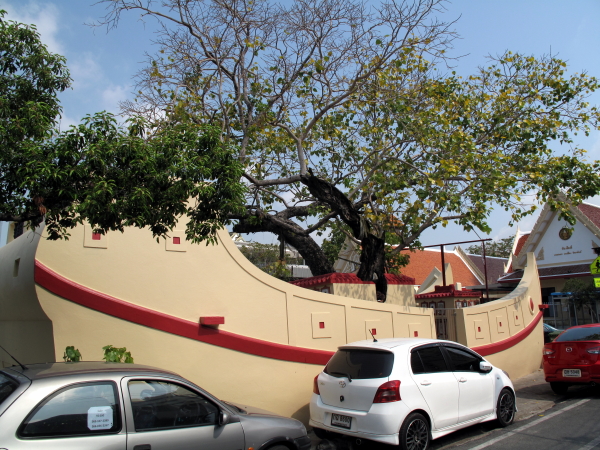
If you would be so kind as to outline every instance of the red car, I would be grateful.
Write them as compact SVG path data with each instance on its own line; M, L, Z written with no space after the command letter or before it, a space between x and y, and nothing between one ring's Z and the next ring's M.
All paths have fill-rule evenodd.
M550 382L551 389L557 394L565 394L570 385L581 384L595 385L600 383L600 323L570 327L560 334L553 342L545 344L543 354L543 364L546 382Z

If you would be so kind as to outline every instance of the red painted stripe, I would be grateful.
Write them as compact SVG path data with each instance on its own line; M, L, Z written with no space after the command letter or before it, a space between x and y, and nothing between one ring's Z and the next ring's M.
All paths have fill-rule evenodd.
M291 346L279 344L239 335L229 332L203 327L196 323L126 302L78 284L56 273L36 260L35 265L35 282L49 291L63 298L96 311L151 328L214 345L250 354L279 360L321 365L325 365L334 353L332 352Z
M543 311L539 311L538 313L526 328L513 336L507 339L494 343L472 348L476 352L483 356L487 356L493 354L498 353L518 344L531 334L543 316Z

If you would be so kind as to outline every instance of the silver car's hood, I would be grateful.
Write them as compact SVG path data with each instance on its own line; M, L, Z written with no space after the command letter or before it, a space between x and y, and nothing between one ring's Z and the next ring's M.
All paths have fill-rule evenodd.
M242 410L241 412L235 411L243 428L246 441L246 447L251 447L259 449L269 442L273 437L273 429L276 428L281 431L279 438L284 438L284 440L293 440L307 435L306 429L302 423L295 419L284 417L262 409L231 402L224 402Z

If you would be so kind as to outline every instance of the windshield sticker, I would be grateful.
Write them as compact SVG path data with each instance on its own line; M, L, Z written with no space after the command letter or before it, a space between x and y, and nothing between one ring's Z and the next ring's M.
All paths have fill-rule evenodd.
M88 425L88 429L93 430L102 430L111 429L113 425L113 409L109 406L99 406L97 407L92 407L88 409L88 417L87 421Z

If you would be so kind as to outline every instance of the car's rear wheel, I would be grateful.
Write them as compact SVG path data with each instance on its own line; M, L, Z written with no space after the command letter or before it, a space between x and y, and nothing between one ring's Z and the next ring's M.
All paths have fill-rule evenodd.
M399 434L400 446L402 450L426 450L430 440L430 435L429 424L426 418L421 413L411 413L405 420L401 427Z
M273 446L272 446L267 449L268 450L290 450L286 445L278 444Z
M514 420L516 409L515 396L513 392L508 388L504 388L500 393L497 403L497 420L500 426L505 427L511 424Z
M563 395L567 393L569 386L567 383L561 382L550 382L550 386L553 392L557 394L558 395Z

